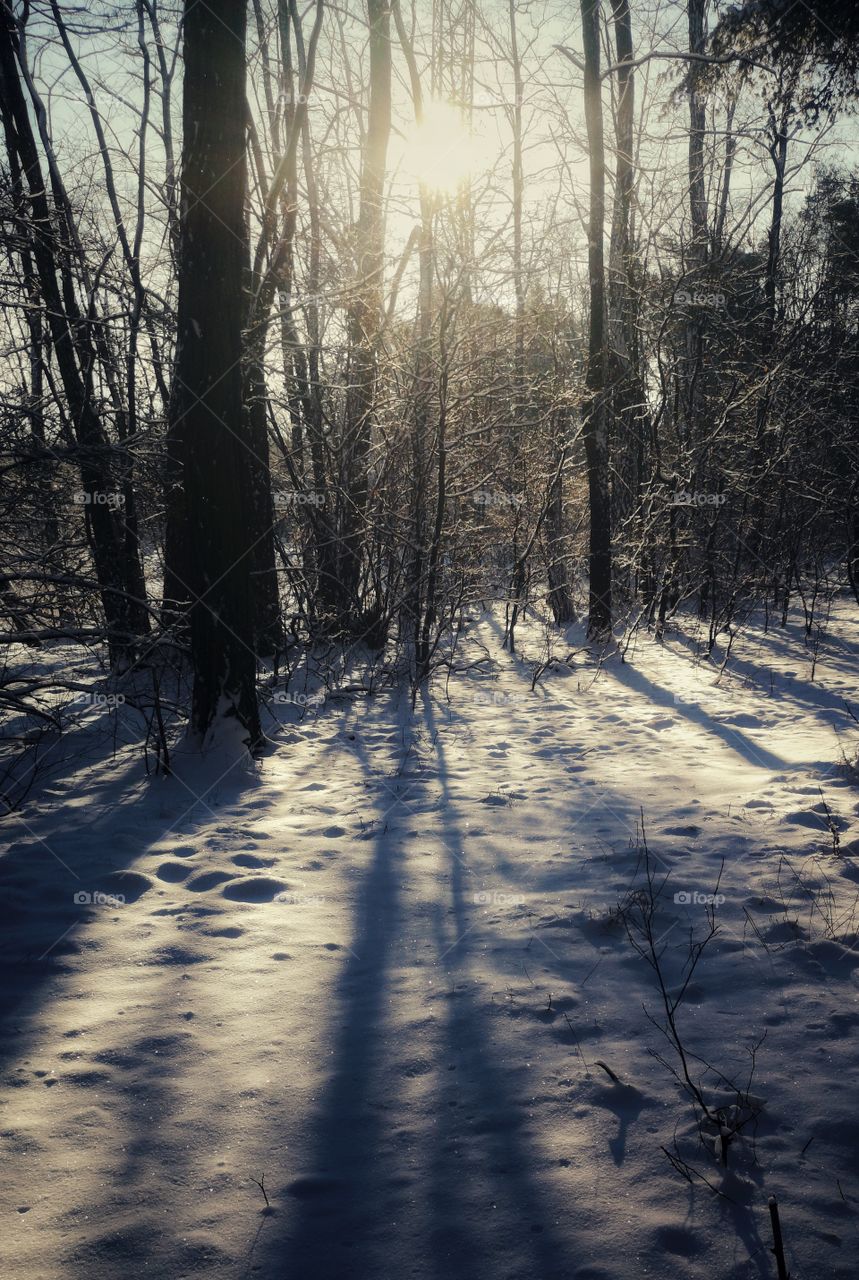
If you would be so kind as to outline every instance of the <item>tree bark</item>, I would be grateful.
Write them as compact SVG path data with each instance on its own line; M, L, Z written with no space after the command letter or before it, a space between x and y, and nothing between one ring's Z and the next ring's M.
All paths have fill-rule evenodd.
M590 516L589 587L588 635L596 637L610 632L612 621L612 584L611 519L606 408L605 275L604 269L605 163L600 65L599 0L581 0L584 61L584 103L589 152L590 190L589 194L588 257L590 311L589 320L589 342L586 383L589 395L584 410L583 437L587 464Z
M262 744L256 692L251 580L253 549L247 500L251 492L249 447L244 435L241 368L245 237L244 208L246 183L245 114L245 7L225 0L186 0L184 14L183 149L176 378L184 441L183 477L186 500L193 674L191 733L203 744L224 721L238 720L251 750Z

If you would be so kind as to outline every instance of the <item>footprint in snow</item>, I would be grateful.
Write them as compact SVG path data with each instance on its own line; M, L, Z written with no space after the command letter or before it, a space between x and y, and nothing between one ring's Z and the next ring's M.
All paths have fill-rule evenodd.
M126 904L135 902L150 889L154 887L154 883L148 876L132 871L121 871L112 873L105 878L100 888L101 892L111 895L121 896Z
M433 1072L433 1062L423 1059L418 1059L400 1064L398 1069L401 1074L407 1077L417 1077Z
M707 1247L703 1238L684 1226L666 1224L658 1229L655 1234L658 1248L662 1251L681 1257L692 1257L704 1251Z
M335 824L324 829L322 832L323 837L330 839L335 839L344 836L346 833L345 829Z
M807 811L799 810L785 816L784 821L791 824L822 831L828 832L830 820L839 831L844 830L846 825L842 819L834 814L827 815L824 805L818 805Z
M763 725L760 717L746 713L738 713L731 715L723 715L717 718L719 722L727 726L742 728L759 728Z
M147 967L158 967L168 965L174 965L185 967L209 961L212 957L207 954L196 951L177 945L170 945L156 949L140 962Z
M257 869L272 866L276 860L273 858L262 858L252 854L243 853L234 856L231 860L235 865L246 868Z
M186 887L194 892L202 892L215 887L227 881L235 878L235 873L219 870L212 870L197 874L188 882Z
M225 886L222 892L223 896L229 900L256 904L271 902L280 893L288 888L287 884L272 877L259 876L243 880L234 880Z
M164 862L157 869L155 874L160 880L170 883L177 883L187 878L193 868L178 862Z

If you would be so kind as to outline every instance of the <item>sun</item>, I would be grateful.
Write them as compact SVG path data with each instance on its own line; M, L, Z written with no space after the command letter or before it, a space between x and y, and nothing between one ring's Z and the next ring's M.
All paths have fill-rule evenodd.
M480 160L477 140L467 121L461 108L447 101L431 100L424 105L422 120L407 131L403 146L403 169L420 185L443 194L453 195L479 166Z

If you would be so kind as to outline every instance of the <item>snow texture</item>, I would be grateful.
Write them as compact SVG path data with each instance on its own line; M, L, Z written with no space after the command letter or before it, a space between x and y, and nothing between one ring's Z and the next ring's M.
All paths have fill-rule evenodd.
M777 1195L793 1280L855 1280L857 1248L859 787L840 761L858 739L843 700L855 707L859 625L846 606L812 667L800 628L743 634L723 675L682 634L659 646L647 637L598 666L575 629L566 638L577 656L530 683L541 632L523 627L524 659L503 653L496 616L474 621L462 654L487 646L494 664L437 684L411 708L406 694L277 706L264 727L277 744L257 766L235 755L177 758L174 778L144 778L137 743L108 755L80 748L8 822L3 868L2 1275L8 1280L107 1280L130 1275L398 1280L702 1280L774 1277L767 1197ZM652 861L663 889L657 908L660 953L671 983L680 984L690 931L706 929L708 896L718 892L717 934L705 951L677 1015L687 1047L732 1080L749 1081L749 1049L764 1033L750 1090L758 1118L730 1143L727 1170L716 1157L725 1133L699 1136L692 1107L669 1069L678 1065L657 1026L661 1010L653 973L629 943L622 916L642 900L642 811ZM733 1094L695 1061L729 1133ZM709 1181L685 1182L662 1152L675 1150Z

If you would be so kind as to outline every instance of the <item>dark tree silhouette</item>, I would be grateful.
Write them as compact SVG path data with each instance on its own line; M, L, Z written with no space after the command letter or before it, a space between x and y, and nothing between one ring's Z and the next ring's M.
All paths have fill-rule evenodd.
M186 0L184 19L184 57L182 191L178 302L178 341L173 402L174 425L181 420L194 682L191 730L203 740L217 722L236 717L245 730L250 748L259 746L262 738L256 695L251 574L254 562L250 500L251 451L244 435L241 364L245 251L244 207L246 187L245 130L245 8L228 0Z

